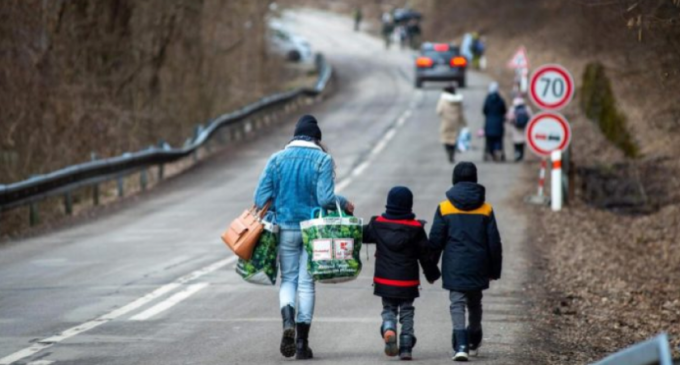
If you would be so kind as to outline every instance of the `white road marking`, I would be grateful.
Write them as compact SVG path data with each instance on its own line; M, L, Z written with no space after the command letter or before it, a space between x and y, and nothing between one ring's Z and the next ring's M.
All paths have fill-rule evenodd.
M318 317L314 316L314 323L382 323L380 316L374 317ZM184 322L209 322L213 323L254 322L269 322L280 323L282 318L274 317L252 317L250 318L231 318L209 319L189 319Z
M379 153L381 153L384 149L395 136L398 129L404 125L406 121L413 113L411 109L406 109L400 116L395 123L376 144L370 152L368 157L364 161L354 168L348 176L336 184L336 191L340 192L349 186L353 182L355 178L361 175L370 165ZM422 95L418 96L422 98Z
M54 363L56 361L43 360L39 360L37 361L30 362L26 365L49 365Z
M202 283L191 285L186 289L175 294L167 299L152 307L130 318L130 320L137 321L143 321L148 319L164 311L165 311L191 296L209 285L209 283Z
M238 260L238 256L231 256L188 274L177 279L173 282L162 286L126 305L110 312L98 318L68 329L57 335L43 339L28 347L0 359L0 365L9 365L17 361L33 355L41 351L69 338L97 327L132 311L175 289L188 282L192 281L232 263Z
M0 359L0 365L8 365L14 362L30 356L43 350L53 346L53 344L46 344L36 343L27 348L14 353L4 358Z

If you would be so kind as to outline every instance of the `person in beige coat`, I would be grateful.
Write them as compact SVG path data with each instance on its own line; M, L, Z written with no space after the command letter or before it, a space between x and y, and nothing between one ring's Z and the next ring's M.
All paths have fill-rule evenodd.
M511 125L510 132L515 151L514 154L516 162L522 161L524 157L525 147L525 130L528 123L533 116L533 112L522 97L516 97L513 101L513 105L509 110L506 116L506 121Z
M456 93L454 86L444 88L437 105L436 111L440 119L440 135L441 141L445 148L450 162L454 164L455 160L456 143L458 138L459 131L467 125L463 111L463 96Z

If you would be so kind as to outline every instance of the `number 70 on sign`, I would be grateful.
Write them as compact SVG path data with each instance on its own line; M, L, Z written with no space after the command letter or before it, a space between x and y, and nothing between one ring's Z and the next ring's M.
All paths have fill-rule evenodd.
M574 91L574 83L572 75L562 66L553 64L549 64L540 67L532 73L530 84L529 93L532 100L540 109L547 110L559 110L568 104L573 97Z

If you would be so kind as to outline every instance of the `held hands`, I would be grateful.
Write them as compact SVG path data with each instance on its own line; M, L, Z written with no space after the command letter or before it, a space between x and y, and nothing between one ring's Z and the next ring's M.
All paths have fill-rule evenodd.
M345 207L345 211L350 214L353 214L355 209L355 207L353 203L349 201L347 201Z

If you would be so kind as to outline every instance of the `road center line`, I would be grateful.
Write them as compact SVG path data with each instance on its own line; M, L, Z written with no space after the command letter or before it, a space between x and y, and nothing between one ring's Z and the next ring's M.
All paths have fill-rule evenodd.
M17 361L33 355L41 351L69 338L97 327L132 311L175 289L188 282L192 281L232 263L238 260L238 256L231 256L188 274L177 279L173 282L162 286L147 294L124 306L95 319L68 329L57 335L43 339L28 347L0 359L0 365L9 365Z
M130 320L135 321L143 321L148 319L176 305L182 301L188 298L192 295L203 289L209 285L209 283L201 283L197 284L191 285L188 288L175 294L167 299L148 309L132 317Z
M397 130L403 126L408 118L413 114L412 108L417 105L417 101L412 103L411 106L403 112L394 124L389 128L385 134L375 145L365 160L353 169L349 175L336 184L336 189L339 193L349 186L353 181L357 177L367 169L373 161L376 156L382 151L395 136L397 132ZM417 96L422 98L422 93Z

